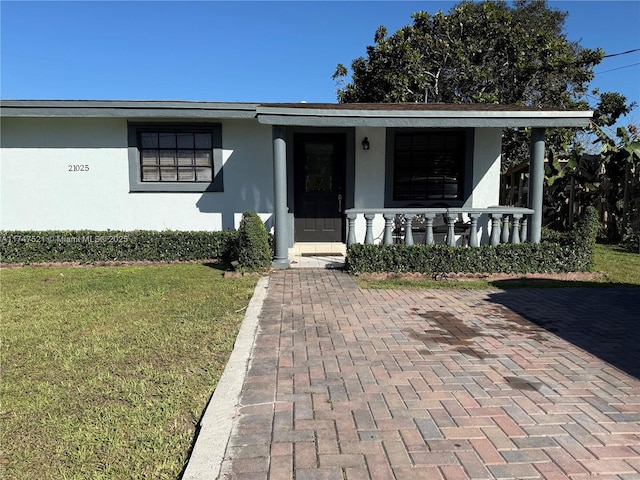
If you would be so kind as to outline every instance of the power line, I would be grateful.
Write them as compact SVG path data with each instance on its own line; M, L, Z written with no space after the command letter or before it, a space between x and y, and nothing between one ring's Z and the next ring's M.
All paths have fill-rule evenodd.
M631 53L638 51L640 51L640 47L636 49L630 50L623 52L612 54L607 55L603 56L603 58L607 58L612 57L623 55Z
M635 66L640 65L640 62L636 63L620 67L603 71L596 72L594 73L598 74L606 73L618 70Z

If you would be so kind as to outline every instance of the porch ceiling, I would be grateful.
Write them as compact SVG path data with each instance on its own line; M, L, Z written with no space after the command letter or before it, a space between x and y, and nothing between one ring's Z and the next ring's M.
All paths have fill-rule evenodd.
M301 126L331 126L348 127L361 126L384 127L498 127L587 127L593 111L575 111L545 110L516 106L488 104L423 104L419 103L401 104L301 104L259 104L256 109L258 121L263 124Z

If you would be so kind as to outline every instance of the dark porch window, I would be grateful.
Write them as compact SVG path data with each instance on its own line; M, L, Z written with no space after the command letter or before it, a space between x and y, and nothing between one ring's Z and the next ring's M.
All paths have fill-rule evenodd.
M463 130L430 131L396 132L394 140L393 155L393 200L417 202L439 200L462 200L464 196L465 161L467 149L467 132Z

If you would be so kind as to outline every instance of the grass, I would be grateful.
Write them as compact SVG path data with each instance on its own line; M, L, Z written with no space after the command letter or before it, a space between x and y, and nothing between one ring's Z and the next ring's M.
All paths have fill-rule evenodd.
M576 287L633 286L640 286L640 255L626 251L618 247L598 244L595 248L595 271L605 273L602 278L584 281L547 279L530 279L522 278L493 281L480 279L476 280L436 280L395 278L377 279L364 276L358 278L358 283L361 288L379 289L483 289L532 287L541 288Z
M133 267L57 268L25 268L0 271L2 291L1 304L2 418L0 477L8 479L174 479L179 476L187 460L198 420L223 370L234 343L240 323L257 278L224 279L221 270L200 264Z
M605 272L609 282L619 284L636 285L640 285L640 254L626 251L618 247L599 244L595 246L595 270Z

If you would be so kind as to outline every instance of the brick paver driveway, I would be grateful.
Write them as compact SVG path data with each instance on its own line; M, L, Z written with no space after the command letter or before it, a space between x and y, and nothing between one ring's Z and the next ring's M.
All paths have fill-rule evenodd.
M638 289L533 289L502 291L359 290L350 276L336 270L283 270L272 274L267 299L263 308L253 358L243 389L237 422L223 462L222 478L237 479L307 480L509 478L640 478L640 382L634 376L640 366ZM599 353L626 373L597 357Z

